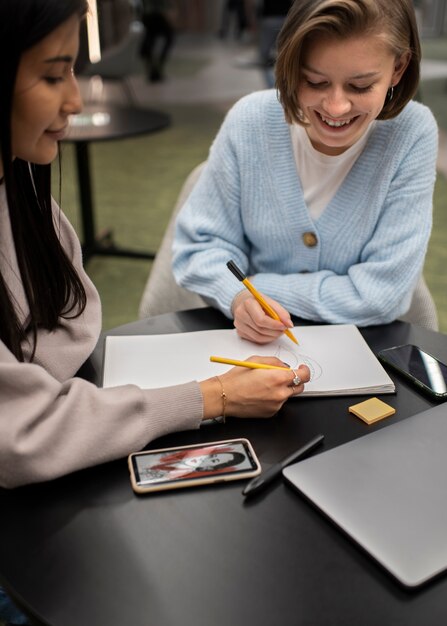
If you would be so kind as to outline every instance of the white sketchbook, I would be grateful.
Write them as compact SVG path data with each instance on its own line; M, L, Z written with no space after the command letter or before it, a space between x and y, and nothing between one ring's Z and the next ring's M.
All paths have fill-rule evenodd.
M103 376L103 386L108 387L126 384L134 384L144 388L156 388L170 386L196 380L202 380L226 372L231 366L210 362L211 355L240 360L244 360L254 355L265 356L275 356L293 368L305 363L311 371L311 381L306 384L304 394L309 396L324 395L348 395L390 393L395 391L394 384L363 338L355 325L323 325L319 326L297 326L292 330L299 342L298 347L285 335L270 344L260 345L241 339L234 330L216 330L160 335L106 336Z

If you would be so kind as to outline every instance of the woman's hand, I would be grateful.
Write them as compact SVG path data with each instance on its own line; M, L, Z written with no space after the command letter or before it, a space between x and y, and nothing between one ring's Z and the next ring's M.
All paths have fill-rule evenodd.
M279 317L280 321L272 319L264 310L250 292L245 290L237 294L233 301L232 309L234 320L234 325L240 337L256 343L263 344L269 343L279 337L288 328L293 328L293 324L289 313L277 302L267 296L263 296L266 302L275 310Z
M220 416L223 411L222 387L226 395L225 408L226 416L245 417L270 417L277 413L287 399L302 393L305 383L309 381L310 375L308 367L301 364L296 370L286 369L282 370L268 369L252 369L241 367L234 367L219 377L220 383L216 376L200 383L204 401L204 420ZM267 357L253 356L246 360L282 367L288 367L276 357ZM294 384L295 372L302 381L298 384Z

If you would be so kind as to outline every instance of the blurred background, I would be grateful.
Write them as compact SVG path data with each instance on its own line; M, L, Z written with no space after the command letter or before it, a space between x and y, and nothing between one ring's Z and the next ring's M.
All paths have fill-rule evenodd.
M169 115L170 124L154 132L104 141L88 141L91 194L97 234L110 230L115 244L149 252L157 250L184 180L194 166L206 159L209 147L226 113L233 103L245 94L271 86L273 82L274 38L283 18L284 6L291 2L250 0L146 0L161 16L153 22L144 15L143 0L97 0L95 7L92 0L92 13L97 12L99 37L102 59L94 65L89 59L92 43L84 31L77 70L85 103L100 109L107 104L159 112ZM423 47L422 81L418 97L432 109L440 127L440 147L434 209L434 227L425 268L425 276L438 308L441 330L447 333L447 250L447 58L447 0L415 0ZM137 319L140 300L153 262L147 259L92 255L86 263L87 271L100 292L103 304L103 325L105 330ZM57 165L54 173L55 195L82 238L78 168L75 158L75 145L69 141L62 144L63 185L60 193Z

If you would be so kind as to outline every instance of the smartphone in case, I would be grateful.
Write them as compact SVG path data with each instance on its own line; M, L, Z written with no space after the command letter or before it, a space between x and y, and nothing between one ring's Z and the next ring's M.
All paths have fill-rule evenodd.
M194 445L145 451L129 454L128 461L132 487L135 492L141 494L157 491L211 484L221 482L251 478L259 474L261 470L260 464L250 443L247 439L234 439Z
M447 365L415 345L409 344L398 346L380 351L377 356L381 362L392 367L396 371L404 376L418 388L429 395L432 399L441 400L447 400Z

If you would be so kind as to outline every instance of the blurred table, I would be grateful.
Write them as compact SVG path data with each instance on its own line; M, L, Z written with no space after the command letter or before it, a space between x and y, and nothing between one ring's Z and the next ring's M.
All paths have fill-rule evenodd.
M82 223L82 239L83 253L85 262L95 255L102 255L121 256L135 258L154 259L154 252L140 251L118 247L114 242L112 230L108 230L99 237L96 233L91 169L90 165L89 146L92 142L117 140L157 132L169 126L171 118L166 114L155 110L138 108L130 105L126 106L111 104L104 102L86 104L81 114L72 116L69 131L64 141L75 144L78 183Z

